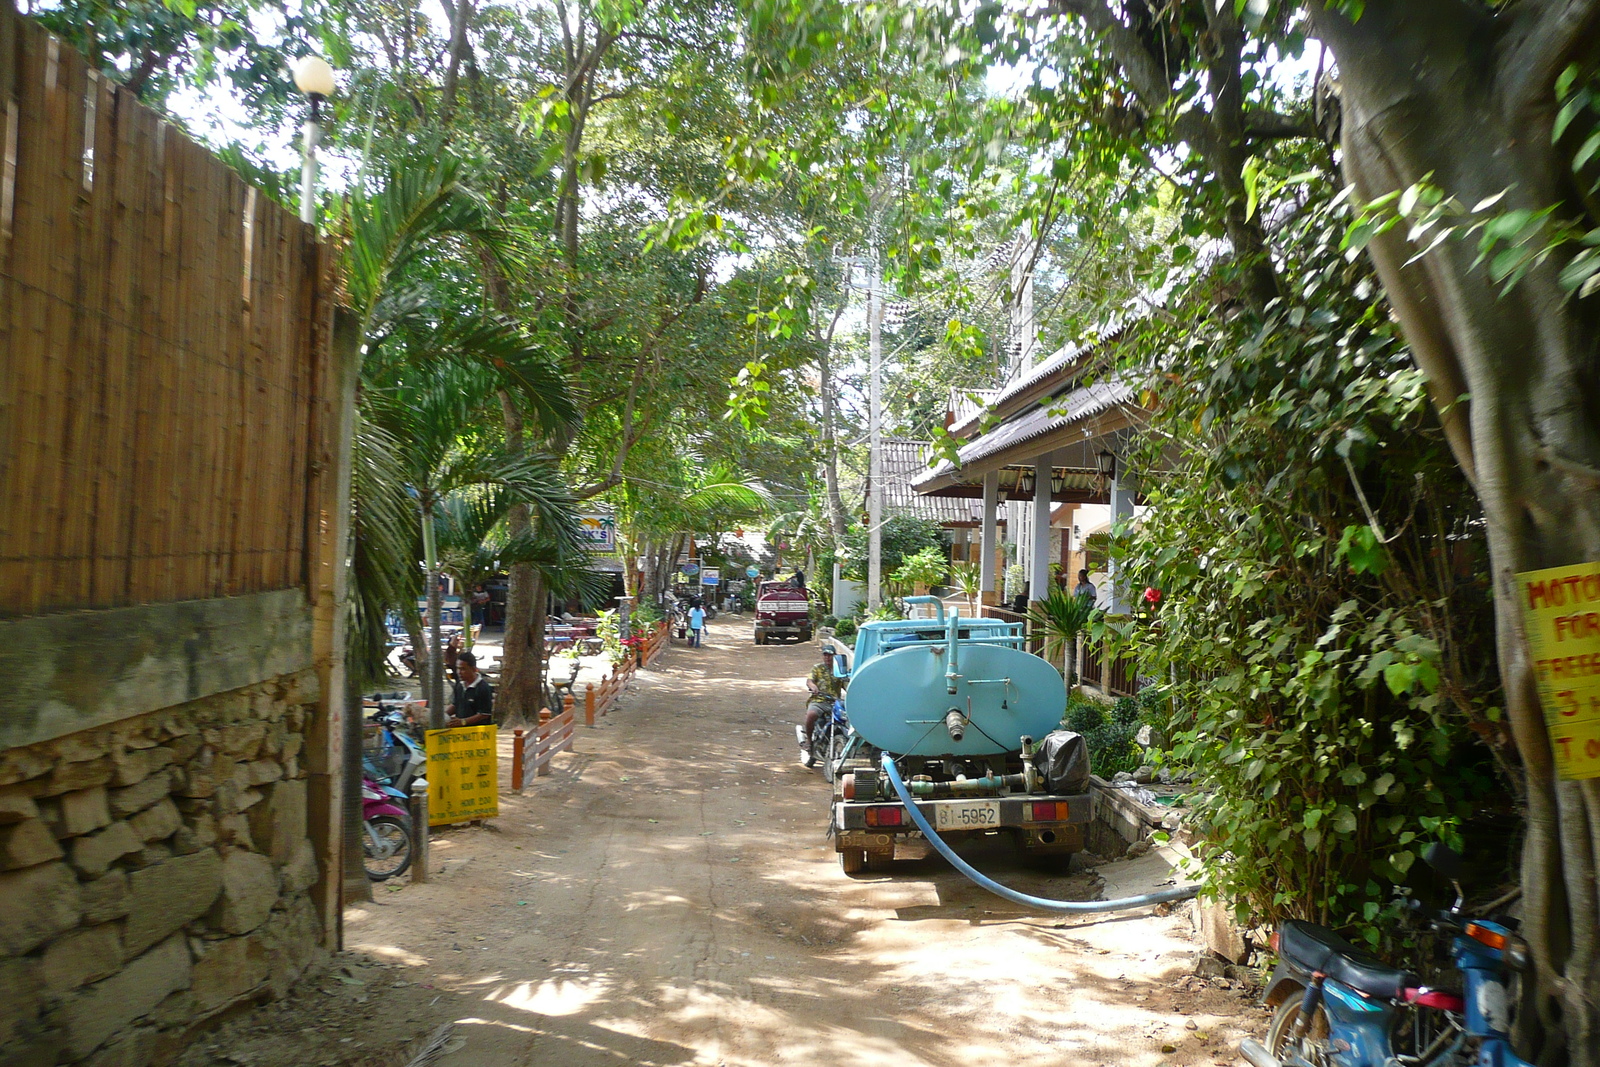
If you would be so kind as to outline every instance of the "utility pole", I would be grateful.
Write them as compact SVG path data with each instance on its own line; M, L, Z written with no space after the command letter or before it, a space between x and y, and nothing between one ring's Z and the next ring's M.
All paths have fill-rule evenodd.
M882 364L881 327L883 310L882 285L877 254L874 248L869 265L868 314L870 365L869 431L870 435L870 487L868 503L869 531L868 588L868 607L873 610L881 606L882 554L881 530L882 522L882 490L883 480L881 426L881 378Z

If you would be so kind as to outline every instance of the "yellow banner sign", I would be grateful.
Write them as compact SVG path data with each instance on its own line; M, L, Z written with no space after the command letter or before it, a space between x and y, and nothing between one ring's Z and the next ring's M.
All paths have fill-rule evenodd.
M1540 695L1553 747L1559 777L1573 780L1600 777L1600 563L1589 563L1518 573L1524 620Z
M427 776L429 783L429 826L495 817L498 812L498 767L497 728L492 725L426 731Z

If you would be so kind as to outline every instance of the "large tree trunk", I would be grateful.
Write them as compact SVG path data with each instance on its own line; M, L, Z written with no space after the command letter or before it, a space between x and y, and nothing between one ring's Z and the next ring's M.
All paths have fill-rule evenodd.
M1522 862L1524 926L1538 969L1518 1025L1521 1052L1544 1063L1600 1064L1595 1006L1600 1000L1600 896L1596 885L1595 842L1600 839L1600 784L1558 780L1521 621L1517 572L1600 559L1600 318L1592 302L1569 299L1557 282L1561 256L1534 269L1504 296L1476 259L1476 242L1448 241L1414 265L1402 224L1369 248L1420 367L1425 371L1455 454L1483 500L1493 572L1500 665L1507 711L1526 774L1527 823ZM1363 200L1428 179L1469 207L1509 188L1496 210L1580 205L1565 151L1551 143L1555 77L1580 47L1595 48L1595 3L1523 4L1501 17L1459 0L1369 0L1356 23L1312 5L1318 33L1336 55L1343 93L1343 170Z
M516 564L510 567L497 706L498 719L504 724L536 716L542 691L542 667L533 638L536 601L541 598L533 566L527 564ZM525 447L523 418L512 397L503 390L500 395L508 452L519 455ZM509 508L507 519L508 531L513 538L525 535L531 528L531 513L528 505L520 503Z

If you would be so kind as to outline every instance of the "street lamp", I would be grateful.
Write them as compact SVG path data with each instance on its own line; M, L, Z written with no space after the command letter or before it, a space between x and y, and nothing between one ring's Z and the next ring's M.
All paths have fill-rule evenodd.
M303 158L301 192L301 221L314 225L316 220L316 148L321 139L320 104L325 97L331 96L335 89L334 71L326 61L315 55L306 55L296 62L292 72L295 86L310 98L310 112L303 129Z

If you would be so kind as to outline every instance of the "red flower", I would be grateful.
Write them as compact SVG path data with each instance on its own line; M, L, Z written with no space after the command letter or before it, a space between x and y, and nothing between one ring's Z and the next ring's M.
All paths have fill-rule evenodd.
M1143 595L1146 602L1152 605L1158 604L1162 598L1162 592L1158 589L1154 587L1147 587Z

